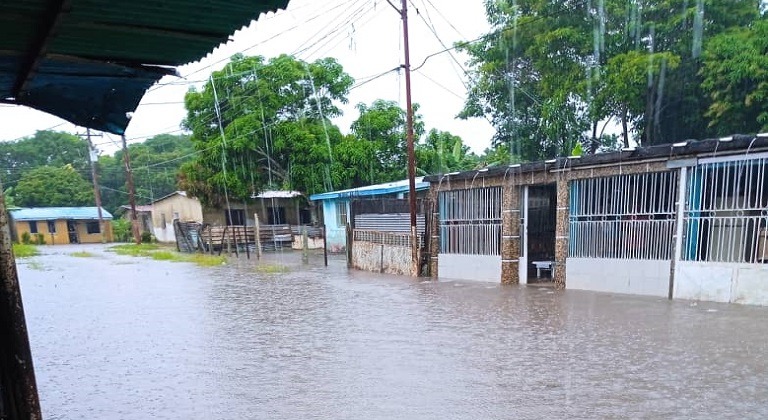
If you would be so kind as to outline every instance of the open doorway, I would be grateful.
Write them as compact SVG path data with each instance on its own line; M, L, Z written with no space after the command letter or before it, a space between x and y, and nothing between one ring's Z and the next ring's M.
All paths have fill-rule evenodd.
M523 196L523 207L521 233L523 238L520 277L521 283L533 283L552 282L556 268L555 263L556 203L556 185L547 185L526 187Z

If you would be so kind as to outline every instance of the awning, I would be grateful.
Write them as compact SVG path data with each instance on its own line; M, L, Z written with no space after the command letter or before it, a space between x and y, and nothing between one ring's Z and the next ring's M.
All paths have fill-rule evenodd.
M198 60L229 39L230 35L264 13L286 7L288 0L207 0L203 2L176 0L137 0L126 2L103 0L18 0L0 3L0 102L28 106L60 117L77 125L123 135L129 121L126 113L134 111L147 89L165 75L176 73L174 67Z

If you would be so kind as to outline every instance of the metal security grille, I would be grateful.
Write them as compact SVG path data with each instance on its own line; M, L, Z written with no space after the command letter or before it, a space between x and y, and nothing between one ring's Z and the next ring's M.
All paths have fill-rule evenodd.
M385 245L389 245L409 248L411 245L411 237L410 233L400 233L376 231L364 230L355 230L353 233L353 240L356 242L366 242ZM423 244L423 234L417 235L417 241L421 247Z
M375 231L386 232L397 232L410 234L411 230L410 219L410 213L395 213L391 214L356 214L354 217L355 225L355 230ZM425 230L425 216L422 214L417 214L417 232L422 235Z
M691 170L686 183L686 203L684 215L684 242L682 260L737 263L768 263L767 237L768 233L768 178L765 173L768 168L768 158L739 157L732 160L701 164Z
M491 187L440 192L439 198L440 234L440 254L485 255L500 255L501 235L502 229L501 225L502 191L501 187Z
M677 172L657 172L631 175L622 175L573 181L570 186L570 227L569 256L579 258L597 258L667 260L672 259L673 240L675 229L675 205L677 194Z

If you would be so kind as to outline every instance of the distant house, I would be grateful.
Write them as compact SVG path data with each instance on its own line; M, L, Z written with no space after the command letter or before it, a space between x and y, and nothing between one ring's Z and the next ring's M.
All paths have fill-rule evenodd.
M136 206L137 217L139 221L140 229L144 232L150 232L159 242L176 242L173 220L178 220L182 222L203 222L203 207L198 199L187 195L185 191L176 191L154 201L147 205ZM130 218L130 206L122 206L121 208L127 211L126 216Z
M10 212L15 240L21 240L28 233L33 241L40 235L46 244L54 245L84 243L100 243L102 240L97 207L49 207L45 208L23 208L11 210ZM113 238L111 222L113 216L102 208L102 217L104 221L104 234L106 242L111 242Z
M261 223L272 225L288 224L291 225L305 225L313 223L312 213L306 197L301 193L297 191L265 191L255 196L258 204L256 212Z
M310 200L322 202L323 222L326 228L327 244L329 250L336 252L346 249L346 227L350 222L350 201L357 198L375 199L380 198L404 198L409 190L409 183L408 179L399 181L317 194L310 196ZM415 179L417 192L429 190L430 183L423 181L423 176Z
M295 191L265 191L257 195L252 196L253 201L244 202L231 200L228 207L203 207L203 218L205 223L215 226L227 226L231 225L242 226L255 226L255 221L254 217L258 217L260 225L303 225L312 223L312 215L311 208L306 198L302 193Z

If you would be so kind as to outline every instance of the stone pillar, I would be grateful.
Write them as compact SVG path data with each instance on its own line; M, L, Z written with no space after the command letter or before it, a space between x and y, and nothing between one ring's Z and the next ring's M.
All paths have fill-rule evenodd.
M555 258L556 262L554 276L555 285L557 289L564 289L566 285L566 259L568 255L569 243L569 184L568 179L564 174L557 179L556 231L555 252Z
M502 267L502 277L501 282L504 284L519 284L520 231L520 190L519 186L509 184L503 186L502 209L502 245L501 249Z
M433 278L437 278L439 274L438 271L438 257L440 249L440 245L439 226L440 222L439 211L439 193L437 188L433 188L431 191L431 204L427 209L432 212L431 217L431 223L429 227L429 231L425 233L430 236L429 262L430 268L430 276Z

